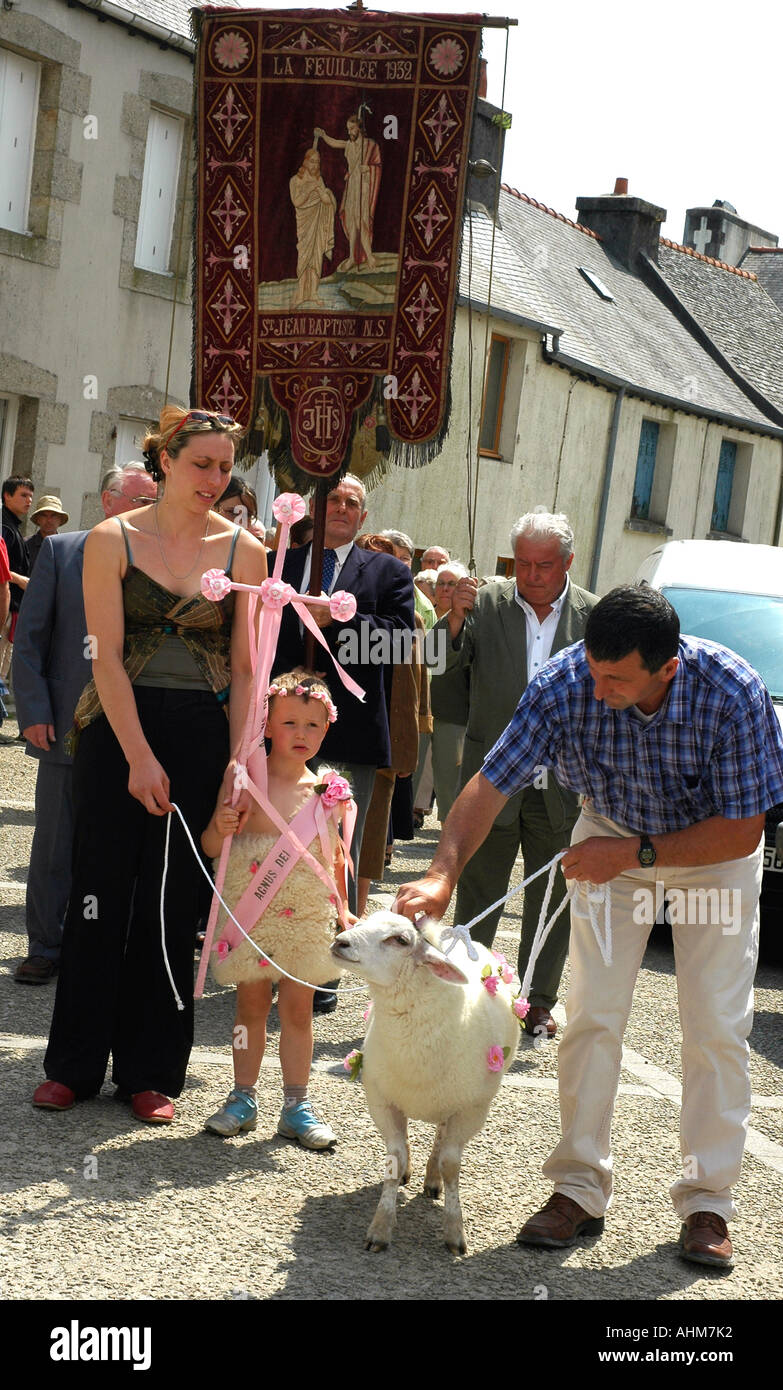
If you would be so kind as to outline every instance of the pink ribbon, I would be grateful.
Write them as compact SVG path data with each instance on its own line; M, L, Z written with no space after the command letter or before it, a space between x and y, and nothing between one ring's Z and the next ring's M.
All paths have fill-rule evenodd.
M319 796L314 795L294 818L273 846L253 876L249 885L232 910L234 916L246 932L250 932L299 860L303 858L329 889L336 902L341 923L345 925L338 886L332 876L309 851L305 846L318 834L325 857L332 858L332 847L323 806ZM228 917L221 938L215 948L222 959L245 940L239 929Z
M327 600L319 596L299 595L281 577L291 524L305 516L305 501L296 494L283 494L274 501L272 511L281 528L272 574L260 587L236 582L219 570L208 571L202 578L202 594L216 602L232 590L248 592L248 632L252 680L248 713L240 744L232 801L235 806L244 785L282 834L272 853L281 854L280 846L290 846L295 850L285 874L277 880L277 888L300 857L336 893L340 920L345 925L342 904L333 879L303 845L292 828L282 819L268 800L266 758L263 742L268 706L268 687L285 604L290 601L302 622L328 654L344 687L363 702L365 692L338 664L307 607L329 602L331 617L348 622L356 612L355 596L339 590ZM209 957L212 950L219 906L217 892L222 894L232 837L224 838L215 878L216 894L213 895L195 988L196 999L203 995ZM352 867L349 850L357 817L353 801L340 803L338 814L347 840L346 861ZM315 821L324 844L319 818L325 810L316 804ZM229 917L226 924L237 937L239 933ZM242 900L254 898L252 883ZM224 929L220 945L229 941L229 932ZM256 615L259 599L263 607L256 623Z

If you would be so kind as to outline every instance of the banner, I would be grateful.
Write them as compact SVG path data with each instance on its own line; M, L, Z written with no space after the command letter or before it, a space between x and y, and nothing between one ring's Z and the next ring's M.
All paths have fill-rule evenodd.
M342 468L356 428L385 415L394 454L408 462L423 462L438 452L447 426L449 373L465 181L479 57L481 16L392 15L379 12L214 10L194 11L197 44L197 175L194 396L198 404L235 418L250 429L244 447L256 453L266 446L293 476L328 477Z

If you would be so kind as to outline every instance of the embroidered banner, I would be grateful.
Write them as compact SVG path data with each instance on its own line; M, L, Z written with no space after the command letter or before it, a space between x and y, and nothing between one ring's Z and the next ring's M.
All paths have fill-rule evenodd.
M480 43L481 16L420 16L348 11L207 10L193 12L198 46L198 192L195 270L195 397L199 404L230 415L251 428L246 445L256 453L263 447L311 477L329 477L342 467L357 423L378 403L397 449L419 449L422 462L437 452L446 428L450 359L464 192Z

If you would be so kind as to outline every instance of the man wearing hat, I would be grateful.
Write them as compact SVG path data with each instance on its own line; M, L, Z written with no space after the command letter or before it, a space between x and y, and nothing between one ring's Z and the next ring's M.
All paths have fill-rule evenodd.
M37 528L37 532L25 542L31 575L43 543L47 537L56 535L59 527L68 522L69 516L63 509L60 499L53 495L46 495L41 498L29 518Z

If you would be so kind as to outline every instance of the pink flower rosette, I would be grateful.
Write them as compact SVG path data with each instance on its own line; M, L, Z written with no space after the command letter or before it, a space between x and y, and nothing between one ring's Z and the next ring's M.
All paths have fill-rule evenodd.
M351 593L341 590L333 593L330 597L329 604L331 617L338 621L348 621L354 617L357 607L356 597Z
M284 581L271 578L267 578L260 587L261 598L265 606L273 610L279 610L293 598L296 592L293 587Z
M321 795L324 806L330 809L342 801L347 801L351 799L352 793L350 785L345 778L336 774L328 779Z
M281 495L273 502L272 509L275 519L282 524L293 525L304 517L306 513L306 505L304 499L296 493L286 493Z
M201 591L203 596L211 601L217 602L225 598L231 592L231 581L223 570L215 568L203 573L201 580Z
M489 1048L487 1056L487 1065L489 1070L493 1072L499 1072L503 1069L505 1058L505 1050L499 1045L494 1045Z

